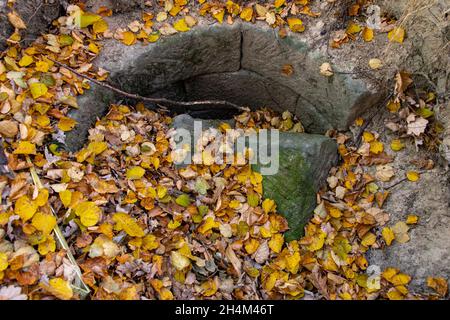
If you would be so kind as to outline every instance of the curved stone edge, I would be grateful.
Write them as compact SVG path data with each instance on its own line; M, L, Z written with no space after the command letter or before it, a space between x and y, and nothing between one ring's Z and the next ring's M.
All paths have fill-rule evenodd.
M312 42L308 37L302 38L302 34L293 34L283 39L271 28L265 25L236 22L232 25L201 25L188 32L166 37L154 44L127 46L114 39L105 40L102 51L94 64L110 72L110 81L125 90L147 96L157 95L159 90L175 85L181 85L180 99L187 99L198 94L198 86L193 85L197 81L205 83L212 78L218 79L221 75L225 78L235 74L242 79L244 75L252 75L261 85L259 91L264 90L267 100L266 104L278 110L288 110L296 114L304 124L308 132L322 133L331 128L345 130L355 118L381 101L385 92L370 80L356 78L354 74L338 71L348 69L344 61L335 60L336 70L334 77L325 77L319 73L320 65L327 60L325 46ZM96 116L105 113L107 107L96 97L106 95L105 90L95 86L79 99L80 109L69 114L77 120L85 122L91 113ZM68 136L86 136L85 124L76 127ZM287 64L292 65L294 72L289 76L282 74L282 68ZM254 88L237 91L236 97L244 92L250 93ZM69 149L75 150L77 146L69 145ZM291 93L295 98L285 99ZM75 141L74 137L69 137L67 141ZM284 99L280 101L280 92ZM97 89L102 93L94 93ZM211 87L216 82L210 82Z

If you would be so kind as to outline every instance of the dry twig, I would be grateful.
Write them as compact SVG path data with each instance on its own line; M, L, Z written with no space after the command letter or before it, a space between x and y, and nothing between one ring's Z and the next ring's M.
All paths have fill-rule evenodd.
M120 95L133 99L145 101L156 104L164 111L169 111L168 107L172 106L183 107L187 109L190 107L203 107L207 108L213 105L224 107L232 110L239 111L243 111L247 110L243 107L225 100L213 100L191 101L178 101L172 100L165 98L160 98L146 97L136 94L127 92L117 88L107 83L99 81L79 72L63 63L49 58L49 59L59 66L64 68L70 71L78 76L91 82L97 85L101 86L110 90Z

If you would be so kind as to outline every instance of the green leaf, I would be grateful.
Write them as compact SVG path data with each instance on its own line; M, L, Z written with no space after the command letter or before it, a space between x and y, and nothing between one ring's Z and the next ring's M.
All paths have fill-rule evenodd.
M62 47L67 46L69 46L73 44L74 40L70 35L65 35L63 34L59 36L59 43Z
M188 195L186 194L182 194L176 198L176 203L181 206L186 207L190 205L191 201Z
M255 192L250 192L247 196L247 200L248 204L252 207L257 207L259 203L259 199L260 201L258 194L254 193Z
M424 118L428 118L434 115L434 112L433 111L429 109L424 107L425 108L419 108L417 112L418 114Z
M207 190L210 188L206 180L202 177L198 177L196 180L195 185L194 187L197 192L202 195L206 195L207 194Z

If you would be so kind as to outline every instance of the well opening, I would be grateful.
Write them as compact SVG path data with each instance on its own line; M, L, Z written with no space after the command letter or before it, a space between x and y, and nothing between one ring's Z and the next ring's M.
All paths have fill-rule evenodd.
M253 108L267 107L277 111L288 110L299 117L307 132L322 133L331 128L345 129L357 116L380 99L380 92L352 74L337 73L332 77L326 77L319 73L321 64L327 60L321 47L309 42L308 38L298 38L292 35L281 39L276 31L265 26L236 23L231 26L199 26L189 32L175 35L145 46L126 46L114 40L105 43L102 53L97 59L96 64L110 72L109 81L128 92L150 97L163 97L181 101L204 100L225 100L239 105ZM109 105L122 99L106 89L94 85L92 89L79 98L80 110L74 111L72 115L79 123L76 129L68 135L68 145L70 149L75 150L81 147L88 130L96 119L106 113ZM209 109L187 109L170 107L174 113L189 113L195 117L225 119L233 116L231 112L212 105Z

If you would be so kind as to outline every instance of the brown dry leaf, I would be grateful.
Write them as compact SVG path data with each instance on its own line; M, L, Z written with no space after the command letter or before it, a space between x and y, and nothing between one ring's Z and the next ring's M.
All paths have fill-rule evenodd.
M239 276L241 275L242 269L242 264L240 260L236 255L231 245L228 245L227 249L226 250L226 256L233 266L233 267Z
M445 297L447 295L448 291L448 284L446 279L442 278L427 277L427 286L435 290L441 297Z
M408 232L409 228L405 222L399 221L391 228L395 235L395 238L397 242L401 243L405 243L409 241L410 239Z
M25 29L27 28L26 25L20 16L14 11L12 11L7 14L9 22L16 28L19 29Z

